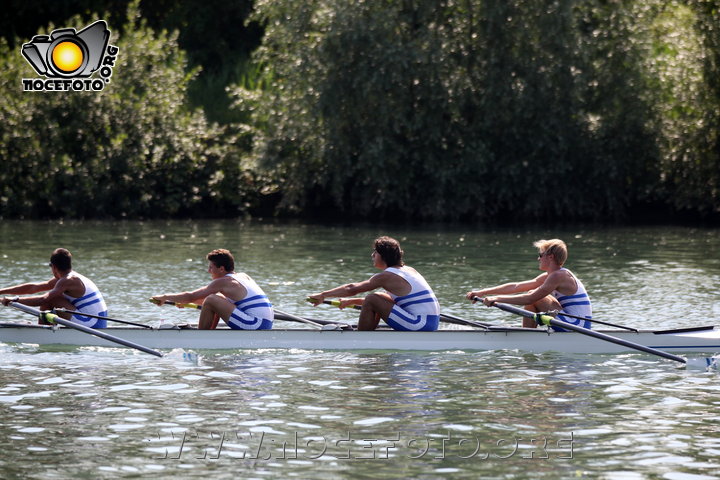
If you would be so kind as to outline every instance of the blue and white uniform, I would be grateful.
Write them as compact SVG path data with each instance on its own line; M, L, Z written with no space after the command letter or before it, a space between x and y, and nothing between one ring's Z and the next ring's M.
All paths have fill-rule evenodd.
M560 268L568 273L575 279L577 286L577 291L571 295L564 295L557 291L553 291L552 294L559 302L562 308L557 317L558 320L588 329L591 329L591 322L584 320L564 316L561 314L565 313L590 319L592 318L592 306L588 295L583 284L572 272L565 268ZM563 329L553 327L555 330L564 331Z
M226 274L245 287L247 293L244 299L234 302L236 307L226 322L231 329L246 330L264 330L271 329L274 317L274 313L272 305L267 296L254 280L249 277L237 274Z
M439 303L431 288L423 277L418 273L405 267L388 267L384 271L398 275L408 282L411 287L410 294L403 296L397 296L388 292L395 303L386 322L395 330L408 331L434 331L438 329L439 321Z
M96 285L86 277L73 271L71 275L80 279L85 287L85 293L77 299L64 293L64 297L74 306L75 310L87 314L102 316L107 316L107 307L103 297ZM107 327L107 321L102 319L98 319L81 315L73 314L70 320L75 323L83 325L87 327L101 329Z

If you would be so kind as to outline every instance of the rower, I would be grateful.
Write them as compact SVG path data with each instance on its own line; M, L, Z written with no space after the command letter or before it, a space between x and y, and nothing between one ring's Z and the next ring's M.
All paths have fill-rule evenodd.
M51 254L49 266L52 268L53 278L45 282L22 284L0 289L0 295L29 295L42 292L46 294L24 297L5 297L1 300L3 305L7 306L11 301L33 307L38 307L42 310L63 309L80 313L59 313L61 317L78 324L93 328L106 328L106 320L83 315L81 313L101 317L107 316L107 309L104 299L97 286L88 278L72 270L72 255L67 249L58 248ZM47 322L41 318L39 323L46 324Z
M439 319L439 304L434 292L419 272L403 263L403 252L398 241L386 236L376 238L371 256L375 267L383 271L362 282L347 284L307 297L315 305L321 304L326 298L350 296L380 288L384 289L389 293L373 292L362 298L341 299L339 308L356 305L362 306L357 330L376 330L381 318L395 330L408 331L434 331L438 329Z
M530 280L521 282L509 283L468 292L466 297L474 303L478 297L488 306L493 306L497 303L520 305L532 312L541 312L558 311L557 318L561 321L589 329L592 323L577 316L592 319L592 305L584 285L572 272L563 266L569 256L566 244L560 238L551 240L538 240L533 244L538 250L538 267L545 272ZM523 327L536 328L536 322L531 318L523 317ZM558 327L553 325L554 330L563 331ZM573 316L564 316L563 313Z
M208 266L208 272L211 276L212 280L209 284L193 291L171 294L160 295L152 297L152 301L160 306L167 302L173 302L179 304L195 303L201 305L201 311L198 329L215 329L221 317L231 329L244 330L266 330L271 329L274 316L273 308L266 294L248 274L235 272L235 263L233 255L227 249L216 249L207 254Z

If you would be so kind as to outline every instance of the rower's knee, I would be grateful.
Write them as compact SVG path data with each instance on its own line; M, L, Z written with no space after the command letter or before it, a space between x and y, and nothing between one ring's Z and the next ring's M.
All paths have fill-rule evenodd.
M374 292L373 292L366 295L363 300L363 304L367 303L369 305L376 305L378 302L382 297L378 293Z
M218 305L222 304L219 302L227 303L227 301L224 297L217 294L211 294L205 298L202 304L203 308L210 308L216 312Z
M559 310L562 308L560 304L556 298L552 296L548 295L531 305L525 306L525 309L536 313L543 312L547 312L555 310Z

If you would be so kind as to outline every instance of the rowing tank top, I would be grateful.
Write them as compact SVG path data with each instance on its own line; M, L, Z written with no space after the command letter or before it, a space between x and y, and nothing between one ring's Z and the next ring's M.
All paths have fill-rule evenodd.
M591 322L564 316L561 314L564 312L572 315L584 317L589 319L592 318L592 306L588 295L582 282L570 271L564 267L560 270L565 270L575 279L577 286L576 292L572 295L564 295L557 291L553 291L552 294L559 302L562 307L561 311L558 315L558 319L571 324L580 326L589 329L591 328Z
M409 270L405 267L396 268L390 267L383 270L400 276L410 284L411 290L409 294L402 296L397 296L389 292L388 293L397 305L413 315L439 315L440 310L438 301L432 289L426 281L420 274L413 270Z
M64 296L74 307L76 311L99 316L107 316L107 307L103 297L96 285L86 277L73 271L71 274L81 280L85 287L85 293L77 299L66 294ZM105 320L74 314L70 320L76 323L89 327L98 329L107 327L107 321Z
M253 318L265 320L271 324L274 318L274 314L273 307L265 293L252 278L235 273L225 275L231 277L243 286L246 290L247 294L242 300L234 301L235 306L243 313ZM267 326L263 328L271 328Z

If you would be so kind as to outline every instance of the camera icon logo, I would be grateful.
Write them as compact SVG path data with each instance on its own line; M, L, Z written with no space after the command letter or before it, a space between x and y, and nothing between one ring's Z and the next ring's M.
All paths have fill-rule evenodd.
M105 21L100 20L78 32L73 28L56 29L49 35L38 35L33 37L31 41L22 45L22 54L38 74L51 78L61 78L88 77L101 67L103 56L109 40L109 31Z

